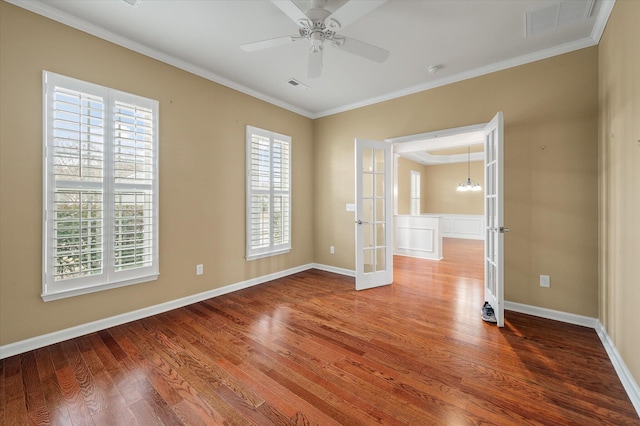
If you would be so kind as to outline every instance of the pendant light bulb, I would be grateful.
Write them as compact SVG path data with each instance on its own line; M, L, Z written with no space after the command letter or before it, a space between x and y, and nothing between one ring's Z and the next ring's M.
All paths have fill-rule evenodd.
M459 184L456 190L459 192L465 192L470 191L477 192L483 190L479 183L471 181L470 176L470 147L468 147L468 176L467 180Z

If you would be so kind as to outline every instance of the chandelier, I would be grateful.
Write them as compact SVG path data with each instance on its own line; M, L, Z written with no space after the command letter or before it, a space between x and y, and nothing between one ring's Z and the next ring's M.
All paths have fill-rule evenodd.
M461 183L457 186L457 191L461 192L472 191L480 191L483 189L482 188L479 183L475 182L472 182L470 178L470 147L468 147L468 176L467 180Z

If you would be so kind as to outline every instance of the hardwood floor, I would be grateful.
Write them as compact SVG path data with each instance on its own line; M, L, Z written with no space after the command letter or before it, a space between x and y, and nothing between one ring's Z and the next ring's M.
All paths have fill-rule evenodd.
M413 425L516 424L640 425L639 420L594 330L507 311L504 330L480 320L480 308L483 302L482 275L482 242L446 239L443 259L440 263L397 256L394 285L356 293L353 279L325 272L312 270L217 298L12 357L0 361L0 418L2 424L127 425L183 424L332 425L409 424Z

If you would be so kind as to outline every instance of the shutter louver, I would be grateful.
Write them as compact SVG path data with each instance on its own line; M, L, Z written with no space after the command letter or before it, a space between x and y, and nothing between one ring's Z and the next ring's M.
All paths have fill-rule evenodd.
M270 243L270 234L269 219L270 215L269 202L269 195L253 195L251 199L251 248L254 249L269 247Z

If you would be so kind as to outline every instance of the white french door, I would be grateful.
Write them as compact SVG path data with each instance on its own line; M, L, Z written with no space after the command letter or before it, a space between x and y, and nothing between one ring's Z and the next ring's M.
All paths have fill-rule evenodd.
M389 284L393 281L392 209L392 184L391 180L392 160L391 143L384 142L355 139L356 201L356 289L361 290Z
M485 129L485 206L484 210L485 218L485 272L484 289L485 299L492 306L499 327L504 327L504 235L509 229L504 226L503 179L503 147L504 143L503 116L502 112L498 112Z

